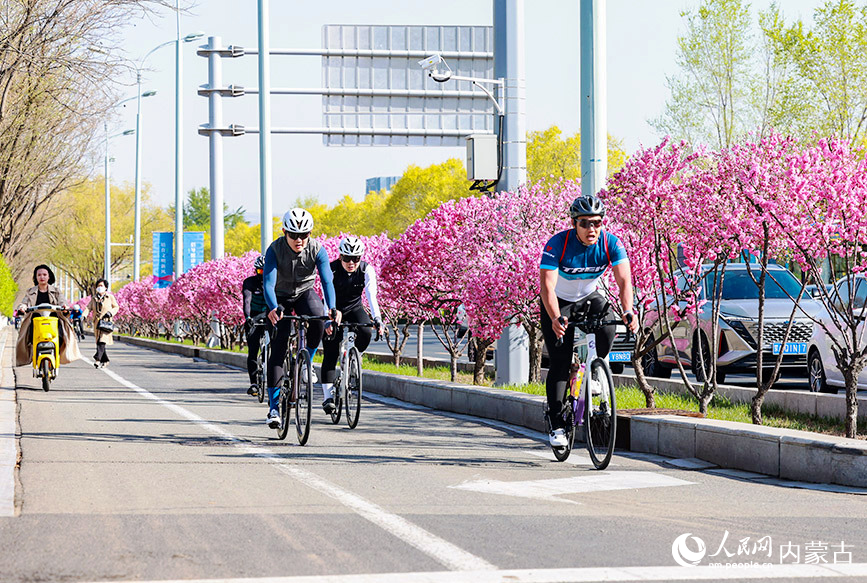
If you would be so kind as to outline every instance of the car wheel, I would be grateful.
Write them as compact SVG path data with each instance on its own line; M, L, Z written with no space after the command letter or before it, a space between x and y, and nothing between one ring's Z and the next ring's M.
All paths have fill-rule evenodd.
M620 363L609 363L609 367L613 375L614 374L623 374L624 370L624 364Z
M670 378L672 373L672 368L663 365L659 360L656 348L655 347L642 357L642 369L646 377ZM648 341L649 344L653 344L654 340L652 336Z
M833 393L837 393L836 389L832 389L828 386L823 364L820 356L818 350L812 350L808 359L809 386L810 392Z
M710 366L709 360L710 354L710 349L708 340L702 333L700 336L702 358L699 357L698 342L694 341L692 344L691 357L691 368L693 373L696 378L697 382L702 383L706 381ZM725 372L717 369L717 383L724 383L725 376Z

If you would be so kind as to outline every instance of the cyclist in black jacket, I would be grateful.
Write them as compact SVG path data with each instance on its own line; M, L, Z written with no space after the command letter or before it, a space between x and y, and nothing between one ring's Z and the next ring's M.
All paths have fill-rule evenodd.
M256 396L258 392L255 375L257 368L256 360L260 349L260 344L264 331L264 327L252 327L251 319L267 311L267 305L265 301L263 282L264 256L260 256L254 261L254 267L256 274L245 279L242 284L243 306L248 347L247 365L250 382L250 386L246 392L250 395Z
M361 259L364 251L364 243L356 237L348 236L340 240L339 249L340 257L330 263L336 297L336 306L341 313L343 322L369 324L371 320L363 305L362 294L366 294L372 318L381 333L383 328L376 296L377 291L376 276L373 267ZM337 329L331 337L325 337L323 344L324 351L322 365L323 409L330 414L335 408L332 395L333 384L336 378L335 368L338 361L342 331ZM370 328L359 328L356 333L355 345L361 354L371 342L372 332Z

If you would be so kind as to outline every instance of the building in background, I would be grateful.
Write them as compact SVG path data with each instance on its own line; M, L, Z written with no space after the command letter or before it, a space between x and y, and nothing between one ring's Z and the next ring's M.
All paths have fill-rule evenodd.
M378 192L381 190L390 191L394 185L400 178L400 176L382 176L380 177L375 177L366 179L366 189L364 194L365 196L371 192Z

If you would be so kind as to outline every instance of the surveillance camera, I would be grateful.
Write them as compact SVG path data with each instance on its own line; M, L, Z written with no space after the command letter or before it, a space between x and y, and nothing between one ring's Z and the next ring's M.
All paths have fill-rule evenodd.
M443 61L443 60L440 54L435 54L419 61L418 62L419 66L426 70L435 69L437 65Z

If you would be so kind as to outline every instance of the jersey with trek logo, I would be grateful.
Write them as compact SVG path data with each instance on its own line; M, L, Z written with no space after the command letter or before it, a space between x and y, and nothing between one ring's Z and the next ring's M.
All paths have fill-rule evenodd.
M547 242L543 250L540 268L544 270L558 270L558 277L555 287L555 293L558 298L573 302L582 299L595 291L597 280L602 276L609 265L613 266L628 260L624 246L618 237L606 231L602 231L596 244L588 246L580 242L574 228L556 234Z

